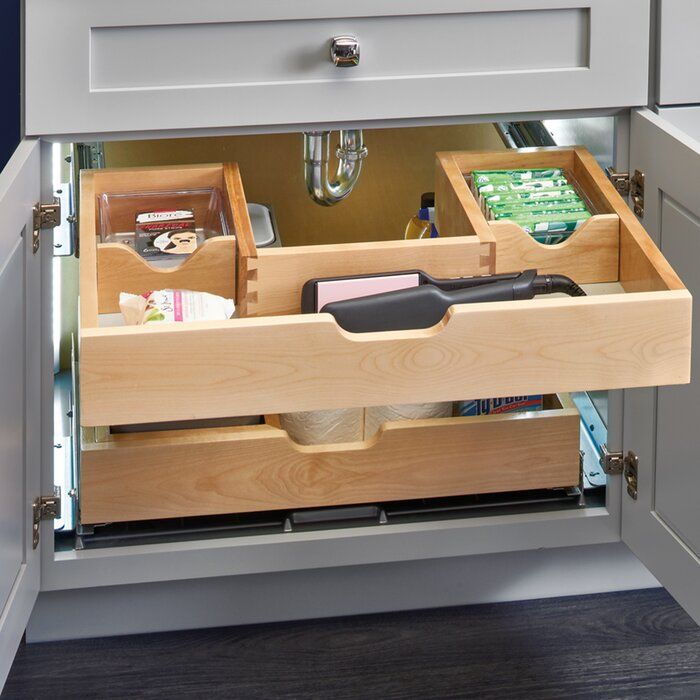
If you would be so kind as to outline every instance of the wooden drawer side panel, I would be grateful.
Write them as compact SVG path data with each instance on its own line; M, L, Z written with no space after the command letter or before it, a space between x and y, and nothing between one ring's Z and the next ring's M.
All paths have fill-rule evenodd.
M572 408L514 415L386 423L383 432L366 443L304 447L293 444L284 431L271 428L265 431L190 431L202 436L167 436L142 440L111 441L84 445L81 466L81 519L83 524L326 506L570 486L579 483L578 451L579 415Z

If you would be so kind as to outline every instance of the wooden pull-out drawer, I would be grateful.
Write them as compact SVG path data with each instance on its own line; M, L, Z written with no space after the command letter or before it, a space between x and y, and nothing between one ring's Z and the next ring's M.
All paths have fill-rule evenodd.
M89 427L403 403L461 400L465 397L492 397L675 384L689 381L691 296L589 154L582 149L547 149L530 152L440 154L436 187L439 239L255 250L236 165L84 172L81 189L81 312L80 357L81 424ZM358 334L343 332L329 314L298 314L302 283L314 277L418 269L443 278L532 268L569 275L585 286L590 296L575 298L541 297L534 300L453 306L436 327L419 330ZM234 240L230 237L210 239L176 271L155 270L122 244L97 244L95 200L98 193L217 185L226 192L227 216L237 239L237 278L234 283ZM565 167L598 213L561 245L541 246L511 223L486 221L463 178L474 167L532 167L553 165ZM240 313L249 317L225 321L101 328L102 315L117 312L119 291L140 292L167 287L182 287L235 296ZM144 371L143 362L152 358L164 371Z
M104 429L83 428L80 486L81 520L84 524L368 503L547 488L570 487L579 485L579 414L568 397L546 397L545 410L497 415L386 422L378 434L364 442L310 446L294 444L285 431L271 425L117 434Z

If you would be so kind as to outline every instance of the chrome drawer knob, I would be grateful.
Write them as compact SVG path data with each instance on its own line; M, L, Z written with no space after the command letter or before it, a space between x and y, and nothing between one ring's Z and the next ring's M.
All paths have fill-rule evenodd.
M356 37L348 35L334 37L331 41L330 54L332 63L338 67L353 67L358 65L360 60L360 51L358 39Z

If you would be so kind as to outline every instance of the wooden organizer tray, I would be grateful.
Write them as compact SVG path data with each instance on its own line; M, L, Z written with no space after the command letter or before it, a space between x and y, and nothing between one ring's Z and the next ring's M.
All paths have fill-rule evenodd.
M579 480L579 414L568 396L549 396L542 411L475 417L463 417L386 422L378 434L364 442L310 446L297 445L271 420L265 425L123 434L113 434L103 429L84 428L80 481L81 523L86 524L369 503L522 490L578 486Z
M441 239L315 246L255 250L237 166L224 165L86 172L81 180L81 307L80 362L81 424L87 426L119 425L402 403L461 400L465 397L491 397L673 384L689 382L691 296L590 156L580 148L492 154L440 154L436 190ZM214 182L222 187L238 245L236 295L239 314L249 316L225 321L101 328L98 315L115 311L119 292L178 286L232 296L232 239L211 239L175 272L154 270L131 251L96 243L96 196L101 192L200 186ZM456 305L434 328L353 335L341 330L329 314L299 314L301 285L310 278L419 268L438 277L455 277L530 267L569 274L580 282L619 281L613 293L582 298L540 298L530 301ZM515 167L568 163L598 210L613 212L595 217L566 243L542 247L509 225L487 223L461 176L476 163ZM172 373L146 372L136 358L165 358L178 357ZM516 238L522 234L519 246L503 245L506 234ZM573 256L574 242L588 240Z

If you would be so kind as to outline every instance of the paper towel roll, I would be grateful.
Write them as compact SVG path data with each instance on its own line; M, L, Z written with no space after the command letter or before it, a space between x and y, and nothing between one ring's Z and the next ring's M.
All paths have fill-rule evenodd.
M307 445L352 442L363 440L363 428L364 408L351 408L349 409L325 410L280 414L280 425L297 444Z
M434 403L412 404L392 405L369 407L365 409L365 416L364 435L365 439L372 437L386 421L395 420L449 417L452 413L453 407L452 402Z

